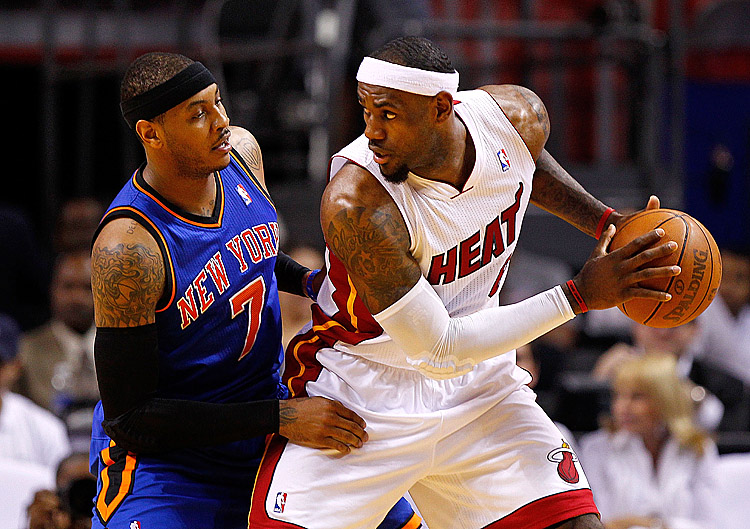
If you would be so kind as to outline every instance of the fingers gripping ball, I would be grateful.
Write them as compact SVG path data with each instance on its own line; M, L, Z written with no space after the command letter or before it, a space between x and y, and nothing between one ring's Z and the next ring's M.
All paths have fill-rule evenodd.
M662 328L678 326L694 319L710 305L719 287L722 273L721 259L718 248L711 234L702 224L684 212L668 209L654 209L640 212L619 227L610 244L610 252L620 248L639 236L660 227L665 231L664 242L671 240L678 244L678 249L670 255L650 262L647 267L677 265L683 269L678 276L645 281L640 283L642 287L669 292L673 298L666 302L643 299L632 299L619 306L620 310L631 319L648 326Z

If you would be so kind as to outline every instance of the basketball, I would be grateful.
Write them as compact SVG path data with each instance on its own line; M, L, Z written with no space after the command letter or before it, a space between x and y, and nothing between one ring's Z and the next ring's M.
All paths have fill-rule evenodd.
M709 306L716 294L721 280L722 272L721 259L718 248L710 232L698 221L684 212L670 209L654 209L640 212L618 227L609 249L613 251L624 246L636 238L657 228L662 228L666 233L659 244L672 240L678 244L677 250L668 256L651 261L647 267L677 265L681 267L681 273L677 276L640 282L642 287L669 292L673 297L667 302L644 299L632 299L617 307L627 316L637 322L651 327L664 328L673 327L689 322L698 316Z

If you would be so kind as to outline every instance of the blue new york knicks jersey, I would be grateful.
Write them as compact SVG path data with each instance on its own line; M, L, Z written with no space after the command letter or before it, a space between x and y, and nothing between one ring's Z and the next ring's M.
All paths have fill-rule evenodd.
M278 379L282 358L280 310L274 270L279 236L276 211L269 196L233 150L229 166L215 175L217 191L214 213L210 218L188 214L170 204L145 182L141 170L137 171L111 204L102 222L121 217L134 218L155 237L164 257L166 281L164 293L157 306L156 323L158 328L159 384L155 397L225 403L284 398L288 395ZM245 495L249 495L264 445L263 437L234 443L198 449L180 449L154 457L119 454L101 427L103 416L100 402L95 413L92 438L92 466L101 474L117 454L123 461L110 465L113 471L118 464L122 471L114 481L108 476L105 484L100 474L99 514L114 513L124 498L126 485L135 493L158 496L158 489L140 489L165 482L179 491L179 475L188 480L237 487ZM107 486L120 488L103 495L100 489ZM225 503L232 495L223 491Z

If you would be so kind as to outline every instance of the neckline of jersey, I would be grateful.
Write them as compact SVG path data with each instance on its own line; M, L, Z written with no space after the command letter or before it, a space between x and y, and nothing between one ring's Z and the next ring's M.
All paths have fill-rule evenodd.
M162 208L170 214L179 219L189 224L212 228L221 226L221 222L223 217L224 203L223 183L219 171L214 171L213 175L215 179L216 187L216 196L214 209L210 217L203 216L191 213L172 203L164 197L148 183L143 175L144 163L136 172L134 176L134 183L139 189L153 200Z

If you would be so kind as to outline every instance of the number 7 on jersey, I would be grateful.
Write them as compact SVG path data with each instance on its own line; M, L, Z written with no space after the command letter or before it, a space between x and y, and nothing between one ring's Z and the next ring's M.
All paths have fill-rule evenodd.
M232 319L244 312L247 305L248 309L248 329L243 349L238 359L238 361L249 353L253 346L260 327L266 287L262 276L259 276L230 298L231 310Z

